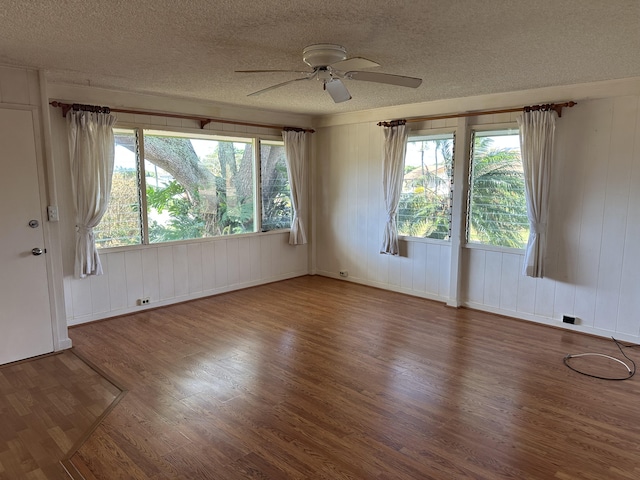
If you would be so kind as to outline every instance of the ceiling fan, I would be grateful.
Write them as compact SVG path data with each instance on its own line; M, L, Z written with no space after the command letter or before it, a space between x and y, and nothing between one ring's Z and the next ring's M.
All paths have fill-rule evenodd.
M336 103L344 102L352 98L342 80L357 80L387 84L413 88L417 88L422 83L422 79L418 78L375 72L367 72L359 70L380 67L377 63L361 57L347 58L346 49L340 45L330 44L313 44L303 49L303 61L314 69L310 71L284 70L237 70L236 73L263 73L272 72L295 73L302 75L302 77L276 84L249 94L249 96L258 95L295 82L306 80L318 80Z

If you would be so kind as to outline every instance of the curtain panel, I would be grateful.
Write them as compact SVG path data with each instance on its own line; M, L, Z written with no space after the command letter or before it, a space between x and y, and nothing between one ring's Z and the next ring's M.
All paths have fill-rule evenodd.
M98 225L107 208L111 189L115 149L114 144L113 125L116 119L111 114L85 111L76 111L72 110L67 113L68 135L73 194L76 211L76 246L74 271L76 278L83 278L92 275L101 275L103 272L95 241L93 229Z
M554 110L538 110L536 111L525 111L522 116L517 119L520 130L520 140L525 186L525 193L530 232L526 248L523 269L523 275L542 278L545 272L544 265L547 234L550 182L555 131L555 125L557 114Z
M306 217L307 207L307 157L309 133L303 131L285 130L282 133L284 144L288 178L291 192L292 216L291 226L289 240L289 244L294 245L299 245L307 243L306 231L304 221Z
M403 121L398 124L384 127L383 185L383 192L387 218L383 234L383 242L380 250L380 254L399 255L397 224L397 216L403 179L404 160L408 135L408 129Z

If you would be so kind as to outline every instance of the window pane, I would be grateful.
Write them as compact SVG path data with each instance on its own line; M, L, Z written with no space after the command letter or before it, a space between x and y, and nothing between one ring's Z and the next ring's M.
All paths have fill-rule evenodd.
M268 231L278 229L291 228L291 210L290 189L286 167L284 142L261 141L260 147L261 157L262 225L262 231Z
M155 131L144 131L145 170L147 190L147 208L150 243L254 232L254 166L252 139L225 139L203 136L192 137Z
M110 200L107 210L100 223L94 230L97 248L104 248L138 244L142 243L139 188L139 175L137 157L137 143L135 131L131 130L114 129L115 145L115 157Z
M404 178L398 213L398 231L400 235L441 239L450 239L451 206L452 192L454 138L452 134L434 136L412 137L408 140L405 159Z
M474 136L471 169L471 181L469 197L468 241L472 242L512 248L524 248L528 239L529 225L526 210L523 171L520 153L519 134L513 130L506 131L476 132Z

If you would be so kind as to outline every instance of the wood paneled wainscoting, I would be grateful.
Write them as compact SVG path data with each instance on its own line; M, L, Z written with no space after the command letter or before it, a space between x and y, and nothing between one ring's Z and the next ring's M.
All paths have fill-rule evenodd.
M397 479L640 479L640 389L637 378L616 383L582 376L563 366L564 355L589 351L614 354L618 351L610 340L470 310L449 308L434 302L328 278L302 277L76 327L70 331L76 350L118 381L129 391L70 460L85 477L93 479L362 479L370 480ZM626 349L631 358L640 356L640 350ZM582 360L581 367L595 368L591 360Z

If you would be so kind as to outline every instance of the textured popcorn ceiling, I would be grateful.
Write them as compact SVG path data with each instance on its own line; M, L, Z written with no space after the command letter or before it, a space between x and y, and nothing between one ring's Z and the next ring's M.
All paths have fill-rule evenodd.
M640 76L640 0L356 0L108 0L0 0L0 64L44 68L50 82L86 85L207 100L220 103L311 114L329 114L440 99L628 77ZM349 56L362 56L382 64L376 71L424 78L418 90L351 80L346 83L354 99L336 106L316 81L300 82L251 98L246 94L297 77L286 73L252 74L233 73L238 69L307 69L301 58L302 48L312 43L335 43L346 46Z

